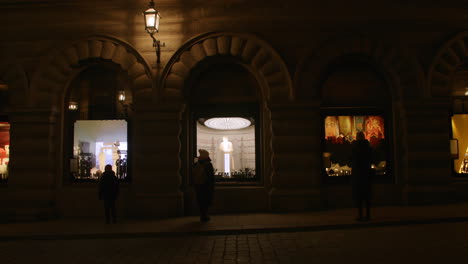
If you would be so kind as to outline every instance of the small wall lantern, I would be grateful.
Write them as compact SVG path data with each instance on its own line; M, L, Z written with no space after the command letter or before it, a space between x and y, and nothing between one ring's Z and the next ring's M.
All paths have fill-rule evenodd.
M76 111L78 108L78 103L73 101L70 101L69 104L68 109L72 111Z

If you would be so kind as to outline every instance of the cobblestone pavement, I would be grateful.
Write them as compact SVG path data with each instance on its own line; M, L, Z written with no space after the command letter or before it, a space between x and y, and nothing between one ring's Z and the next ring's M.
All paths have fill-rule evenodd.
M98 263L374 263L468 263L468 222L456 223L430 224L419 225L384 227L306 232L268 233L233 235L154 237L138 238L43 240L17 240L0 242L0 263L65 263L69 264Z

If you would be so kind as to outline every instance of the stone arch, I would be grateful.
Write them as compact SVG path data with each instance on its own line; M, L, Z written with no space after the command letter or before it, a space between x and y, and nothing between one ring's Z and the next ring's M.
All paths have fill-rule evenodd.
M292 100L294 96L290 75L286 66L279 54L266 42L253 35L243 33L223 32L215 32L198 36L186 42L173 56L165 68L161 78L161 94L166 97L182 97L184 84L185 80L189 77L191 70L196 67L197 63L210 56L232 56L238 58L258 79L263 93L266 100L281 100L285 98Z
M43 60L39 69L35 74L32 80L32 90L34 101L32 105L46 107L56 107L59 102L60 96L70 80L76 72L73 69L74 65L78 65L81 60L98 58L111 61L116 64L120 65L124 71L127 71L133 85L133 97L135 102L140 101L149 100L152 96L153 87L152 74L149 65L133 46L123 41L116 38L105 36L92 36L80 40L63 49L55 51L54 53Z
M468 31L463 32L459 33L444 44L437 52L430 66L428 73L428 77L429 91L432 96L450 96L450 86L452 75L460 64L467 63L468 53Z
M25 72L22 66L11 59L0 55L0 79L5 82L8 86L9 94L9 106L20 107L25 105L26 101L25 99L28 95L29 81Z
M378 67L384 76L390 90L393 119L396 120L393 125L395 147L394 151L401 157L401 164L395 164L395 175L400 174L400 179L404 181L407 177L408 157L408 120L404 102L420 97L424 96L423 90L424 84L424 74L420 66L415 59L404 50L394 48L386 44L381 41L372 39L365 36L348 36L340 38L334 39L326 43L320 48L312 52L308 55L298 64L297 71L294 77L294 84L296 88L297 98L308 101L319 101L320 81L322 74L331 62L337 58L351 54L365 57Z
M367 58L380 68L390 86L390 93L395 101L399 101L406 97L422 95L421 91L424 79L422 70L416 61L406 54L400 54L395 48L385 45L383 42L371 39L364 36L348 36L344 38L334 39L326 43L320 48L305 56L303 60L299 62L293 81L296 88L297 98L307 98L311 100L316 100L320 86L320 80L322 73L333 60L340 57L352 54L363 56ZM307 92L308 88L313 90Z

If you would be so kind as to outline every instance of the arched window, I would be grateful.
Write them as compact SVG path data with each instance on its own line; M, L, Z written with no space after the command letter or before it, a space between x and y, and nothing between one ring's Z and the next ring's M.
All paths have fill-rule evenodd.
M361 58L352 56L338 59L323 76L322 85L323 144L324 173L326 182L339 182L349 180L352 170L352 146L358 132L363 132L366 139L370 144L373 150L372 159L372 168L375 173L375 181L381 181L386 182L391 180L390 172L389 137L389 127L391 115L391 97L388 93L388 88L384 78L372 64Z
M453 106L451 119L452 137L450 146L453 163L452 162L454 176L468 177L468 101L468 63L460 66L454 72L451 84L451 95L453 99Z
M231 58L211 57L198 65L188 82L188 89L191 111L191 125L192 137L191 152L194 158L198 155L197 151L202 148L209 151L215 171L215 179L218 184L261 184L260 161L260 147L261 143L260 134L261 120L259 112L258 94L259 88L257 81L248 70Z
M110 62L98 61L89 61L80 65L82 69L70 84L65 97L64 112L64 123L65 127L64 136L65 141L64 150L68 158L65 163L65 172L66 178L74 182L97 181L104 170L105 165L110 164L120 180L128 181L131 177L128 173L128 152L129 148L128 139L128 121L130 114L129 103L131 99L128 76L120 67Z

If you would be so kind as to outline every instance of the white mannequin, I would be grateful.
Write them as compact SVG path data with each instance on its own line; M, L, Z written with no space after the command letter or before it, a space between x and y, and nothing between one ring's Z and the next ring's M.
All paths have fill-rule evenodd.
M106 157L104 152L104 148L101 148L100 153L98 155L99 165L99 169L102 171L104 171Z
M233 156L232 158L233 147L232 143L230 141L229 142L227 137L223 137L223 141L220 144L219 149L223 152L224 166L224 171L230 178L230 172L234 169Z
M112 167L114 172L118 171L117 170L116 162L120 157L120 156L117 151L119 150L118 147L121 144L117 145L118 143L118 141L116 145L115 143L112 147Z

